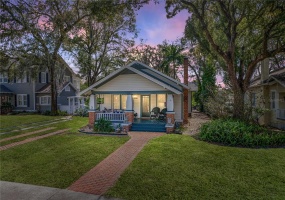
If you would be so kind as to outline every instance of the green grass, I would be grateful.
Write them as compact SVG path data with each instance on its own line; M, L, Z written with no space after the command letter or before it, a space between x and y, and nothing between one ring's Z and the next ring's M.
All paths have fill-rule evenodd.
M10 127L14 127L22 125L29 124L35 122L39 122L48 121L56 119L62 118L62 116L50 116L38 115L32 114L34 115L4 115L0 116L0 128L3 129ZM4 132L4 130L1 131Z
M102 160L128 140L128 137L100 137L77 134L65 134L50 137L15 147L1 152L1 163L0 180L7 181L25 183L60 188L66 188L72 184L76 180L99 163Z
M173 135L167 135L152 140L142 151L120 178L116 185L108 191L108 195L128 200L147 199L251 199L284 199L285 195L285 149L253 149L219 146L196 140L189 136Z
M72 117L72 120L27 130L1 135L0 139L50 127L55 127L55 129L40 133L12 140L13 142L23 140L27 138L62 129L70 128L69 129L68 133L49 137L11 148L7 150L1 151L0 158L1 163L0 180L32 184L60 188L66 188L88 171L94 167L101 161L129 139L126 137L101 137L82 134L78 132L78 129L88 123L88 118L78 117ZM35 115L25 116L24 120L18 122L19 125L33 122L37 121L37 117L41 120L47 116ZM19 120L21 116L1 116L1 122L5 120L5 124L9 121ZM0 143L2 145L12 143L10 141ZM56 119L58 117L49 117L48 120ZM26 120L27 117L31 120Z

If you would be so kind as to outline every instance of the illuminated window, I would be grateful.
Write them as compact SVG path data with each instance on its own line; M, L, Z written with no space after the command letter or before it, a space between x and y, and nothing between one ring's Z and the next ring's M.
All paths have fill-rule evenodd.
M120 95L113 95L113 109L120 109Z
M166 107L165 105L166 99L166 95L164 94L157 94L157 107L161 108L159 109L161 110Z

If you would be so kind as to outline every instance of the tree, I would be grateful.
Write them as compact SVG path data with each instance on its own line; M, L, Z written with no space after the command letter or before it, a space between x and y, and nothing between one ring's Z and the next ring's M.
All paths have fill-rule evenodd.
M285 25L284 21L285 17L285 2L281 0L270 1L260 0L245 1L241 0L230 1L224 0L168 0L166 8L169 18L174 16L183 9L187 9L191 14L187 22L187 26L191 28L191 37L187 36L189 40L195 40L206 50L217 56L220 60L222 68L228 76L231 89L233 90L234 100L234 117L239 118L243 118L244 112L244 96L250 85L250 81L256 68L258 63L267 58L272 57L282 52L285 52Z
M80 70L79 73L87 79L87 85L89 86L94 83L102 76L104 76L117 67L124 63L125 52L134 45L134 40L130 39L131 33L136 34L135 23L135 15L133 10L130 10L125 6L121 4L111 16L100 19L95 16L90 16L82 21L77 25L82 29L80 33L72 37L66 47L74 54Z
M167 41L163 41L163 43L156 46L146 45L142 43L136 47L131 49L128 54L128 59L127 57L128 62L135 60L137 60L145 64L150 66L159 71L175 79L178 79L178 75L180 67L182 66L184 55L183 50L184 52L185 46L183 40L177 40L177 41L170 43Z
M4 23L1 35L2 40L3 38L4 48L0 51L7 52L16 57L14 60L21 61L18 65L19 68L22 61L28 67L41 64L46 67L47 67L50 75L51 93L51 108L52 114L57 114L57 95L55 73L56 67L59 60L59 52L61 49L63 42L67 39L68 35L77 23L87 16L91 14L90 3L87 1L78 0L72 1L67 0L55 1L42 0L38 1L29 0L25 1L9 1L5 0L0 3L2 4L1 19Z
M28 68L41 65L47 67L50 75L51 93L51 108L52 114L57 114L57 97L55 73L56 66L59 61L59 54L62 50L62 45L71 34L78 34L82 30L76 26L80 21L89 16L95 15L100 19L104 19L117 9L121 5L128 7L140 8L143 4L148 2L148 0L118 0L106 1L100 0L96 1L86 0L37 0L17 0L13 1L5 0L1 0L1 20L2 24L1 29L1 53L11 61L5 62L9 68L13 67L20 68L24 66Z

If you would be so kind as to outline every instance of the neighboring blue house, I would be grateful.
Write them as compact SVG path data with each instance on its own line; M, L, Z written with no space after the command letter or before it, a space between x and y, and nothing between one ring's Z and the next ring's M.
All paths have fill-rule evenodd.
M51 109L51 93L50 78L47 70L43 70L38 73L37 79L31 79L27 72L21 79L16 77L12 80L9 80L7 74L0 73L0 103L5 102L10 102L14 106L13 110L18 111L37 111L44 112ZM58 109L65 111L72 114L79 106L84 105L83 99L77 96L77 95L80 90L80 79L67 64L62 58L63 66L57 71L57 75Z

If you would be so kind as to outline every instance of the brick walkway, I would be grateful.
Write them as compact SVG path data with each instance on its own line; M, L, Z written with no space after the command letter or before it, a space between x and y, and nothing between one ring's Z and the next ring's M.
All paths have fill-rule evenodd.
M48 137L53 135L62 133L67 131L70 129L64 129L62 130L61 130L54 132L39 136L26 139L22 141L16 142L9 144L0 147L0 151L8 149L12 147L27 143L40 139Z
M31 135L34 134L39 133L53 129L55 128L53 127L48 128L42 129L35 131L23 134L10 137L6 138L0 140L0 142L6 141L18 138Z
M131 139L114 152L92 169L72 184L68 189L70 190L92 194L100 195L104 194L107 190L113 186L123 172L147 143L152 138L164 135L164 133L146 132L129 132Z

